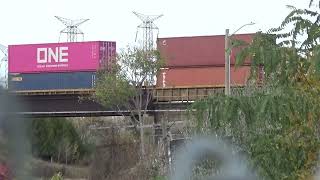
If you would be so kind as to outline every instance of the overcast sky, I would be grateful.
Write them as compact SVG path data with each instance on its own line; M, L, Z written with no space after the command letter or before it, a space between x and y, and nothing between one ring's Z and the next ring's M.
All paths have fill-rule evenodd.
M85 41L117 41L117 45L118 49L135 42L136 27L142 22L131 11L136 11L140 13L154 15L161 14L165 15L155 23L160 29L159 37L186 36L211 35L217 35L224 34L226 28L230 28L230 34L243 25L250 22L255 22L255 25L245 27L238 33L252 33L260 30L264 31L272 27L277 27L289 12L285 5L293 5L299 8L307 8L310 0L195 0L116 0L112 1L108 0L0 0L0 44L6 45L15 44L49 43L58 42L59 38L59 32L65 27L53 16L60 16L72 19L89 18L90 20L79 27L85 34ZM0 64L0 80L3 75L4 66ZM0 61L3 56L0 52Z
M117 41L119 47L123 47L128 44L134 42L135 38L136 28L140 21L131 11L136 11L145 14L163 14L164 16L155 23L160 29L159 37L184 36L211 35L224 34L226 27L232 32L244 24L252 21L256 23L254 26L248 26L242 29L239 33L248 33L266 29L277 26L290 11L285 6L289 4L301 8L306 8L310 0L196 0L116 0L112 1L108 0L1 0L0 7L0 44L8 45L10 44L43 43L58 42L59 36L59 31L65 27L53 17L56 15L73 19L84 18L91 19L79 28L85 33L85 40L108 40Z

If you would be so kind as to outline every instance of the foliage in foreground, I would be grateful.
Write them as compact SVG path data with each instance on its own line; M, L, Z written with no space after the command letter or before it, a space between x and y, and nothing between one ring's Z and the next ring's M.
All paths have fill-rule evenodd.
M223 137L231 137L233 144L239 147L239 151L247 155L250 165L265 179L307 179L312 177L316 170L320 146L319 132L320 104L320 47L317 40L320 36L319 30L320 26L318 11L302 10L289 6L293 10L285 19L280 27L271 29L268 33L257 33L251 44L235 41L234 45L241 45L244 49L237 55L237 62L239 66L248 58L252 60L252 75L253 85L230 96L217 95L195 103L193 108L197 109L195 125L198 133L213 133ZM264 84L260 87L255 83L262 65L264 69ZM292 31L282 33L288 25L294 25Z
M260 174L268 179L298 179L302 177L313 175L317 163L318 151L320 147L320 142L318 134L319 104L319 98L315 99L307 92L301 92L300 90L285 88L287 89L269 89L268 92L261 92L258 90L249 95L232 96L228 97L223 95L212 97L206 100L196 103L194 107L198 109L197 116L197 130L203 133L215 133L222 137L232 137L233 143L241 149L238 150L244 152L251 160L252 165Z

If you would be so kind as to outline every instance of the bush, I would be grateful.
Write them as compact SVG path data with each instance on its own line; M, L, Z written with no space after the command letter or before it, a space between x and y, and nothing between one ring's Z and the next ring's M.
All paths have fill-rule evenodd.
M63 180L62 174L60 172L56 174L50 179L53 180Z
M91 163L90 174L90 179L113 179L111 180L118 179L126 179L126 177L122 177L123 175L127 175L132 168L136 166L139 161L139 143L136 138L132 134L124 132L124 133L118 132L120 131L116 129L112 129L105 137L105 141L102 145L97 146L93 154L93 159Z
M53 160L59 162L69 163L79 160L90 151L89 146L90 145L84 144L75 128L72 123L64 118L48 118L44 119L37 119L32 121L31 129L30 131L32 146L32 153L36 156L46 160Z

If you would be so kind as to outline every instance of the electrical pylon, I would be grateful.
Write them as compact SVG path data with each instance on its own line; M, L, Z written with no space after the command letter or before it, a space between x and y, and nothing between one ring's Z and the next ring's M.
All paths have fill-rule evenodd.
M3 85L6 89L8 86L8 48L5 46L0 44L0 51L3 55L3 57L0 62L0 71L4 71L3 72L3 74L0 72L0 85Z
M59 42L62 34L67 34L67 42L77 42L77 39L78 35L82 35L82 40L84 40L84 34L78 27L85 22L89 20L90 19L81 19L73 20L57 16L54 17L56 18L66 26L63 30L60 31Z
M142 29L143 34L142 39L142 46L145 51L149 51L155 49L155 42L153 30L157 30L157 36L158 38L159 28L155 25L154 21L158 20L158 19L164 15L160 14L162 15L146 15L133 11L133 12L142 22L143 23L138 26L137 25L137 29L135 41L137 41L138 33L139 29Z

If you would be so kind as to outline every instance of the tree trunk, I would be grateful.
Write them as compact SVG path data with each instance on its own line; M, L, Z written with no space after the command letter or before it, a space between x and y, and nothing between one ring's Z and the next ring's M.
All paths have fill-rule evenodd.
M164 151L163 153L164 157L162 158L164 158L163 171L164 174L168 172L169 160L169 155L168 153L170 141L168 134L167 128L168 126L167 117L164 116L162 119L161 123L162 127L162 138L163 148L164 146L163 151Z
M140 127L140 137L141 153L141 159L145 159L145 150L144 135L144 131L143 127L144 123L144 118L142 112L142 105L143 107L142 103L143 99L142 95L142 91L140 88L139 101L139 106L138 115Z
M144 126L143 128L144 122L143 123L144 119L140 111L139 113L139 117L140 133L140 137L141 153L141 159L144 159L145 157L145 150L144 135Z
M58 146L58 160L56 161L60 162L60 158L61 150L60 143Z
M65 156L66 156L65 159L65 163L67 166L68 162L68 149L66 147Z

